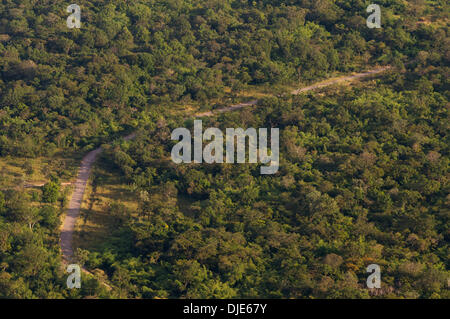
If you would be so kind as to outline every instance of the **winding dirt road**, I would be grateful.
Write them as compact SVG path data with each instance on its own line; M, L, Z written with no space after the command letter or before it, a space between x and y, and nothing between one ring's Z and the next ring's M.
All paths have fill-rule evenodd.
M329 86L335 84L342 83L347 81L351 81L367 77L384 72L391 68L391 66L383 66L365 72L359 73L352 75L339 77L334 79L328 80L299 89L295 90L290 93L293 95L297 95L309 91L320 88ZM212 111L205 112L201 113L195 115L195 117L207 117L215 115L215 114L227 112L243 108L245 107L257 105L260 100L253 100L248 102L247 102Z
M74 255L72 243L73 243L73 234L76 223L79 216L83 198L87 183L92 171L92 166L98 156L102 151L101 147L90 152L83 158L80 166L75 184L75 188L73 192L61 230L60 243L63 259L65 262L70 263L73 259ZM134 138L136 134L133 133L123 138L126 140L130 140Z
M102 152L102 148L97 148L86 155L83 159L80 166L75 184L75 189L71 198L66 216L62 226L61 232L60 243L62 252L63 260L68 263L72 262L74 257L73 246L73 234L76 222L80 214L81 205L88 180L91 174L93 164L98 156ZM309 86L290 92L294 95L335 84L362 78L383 72L391 68L390 66L384 66L365 72L333 79ZM199 117L212 116L218 113L233 111L246 107L256 105L259 100L253 100L248 102L235 105L218 110L196 114L195 117ZM134 138L136 134L134 133L123 138L126 140L130 140Z

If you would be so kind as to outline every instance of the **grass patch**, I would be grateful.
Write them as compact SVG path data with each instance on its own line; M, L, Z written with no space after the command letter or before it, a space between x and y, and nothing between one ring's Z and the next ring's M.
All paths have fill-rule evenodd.
M8 189L26 186L39 185L48 182L51 174L58 176L62 182L71 182L76 176L79 163L79 159L69 158L39 157L37 158L26 158L6 156L0 158L0 189Z
M74 249L79 248L93 252L101 252L109 248L115 249L114 245L118 240L122 240L120 230L120 218L117 217L117 205L125 207L128 212L132 213L136 211L138 206L138 200L130 186L126 184L112 166L105 161L100 157L94 166L92 176L87 186L82 205L80 217L77 222L76 228L74 234Z

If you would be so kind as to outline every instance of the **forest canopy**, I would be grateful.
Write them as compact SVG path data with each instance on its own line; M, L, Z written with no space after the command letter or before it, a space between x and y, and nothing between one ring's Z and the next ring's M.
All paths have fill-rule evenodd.
M81 9L81 28L67 29L66 5L58 1L3 0L0 4L0 235L0 298L359 298L449 298L449 129L449 72L450 48L447 0L377 0L382 9L382 28L372 30L366 26L368 0L266 0L254 1L232 0L76 0ZM104 151L97 165L106 168L133 194L134 206L111 199L101 207L109 217L108 236L96 249L78 249L78 262L95 275L83 279L82 289L67 290L59 246L60 226L71 193L60 182L72 176L62 159L79 156L101 145ZM232 165L174 164L170 159L170 132L177 127L192 128L192 110L207 110L256 97L260 98L257 106L204 119L207 127L280 127L280 170L272 176L260 176L258 164ZM380 78L350 86L334 87L294 96L289 91L328 78L388 65L393 68ZM23 180L40 173L47 179L40 189L7 185L6 162ZM381 265L383 288L376 293L365 286L367 264ZM43 158L53 158L53 170L36 170L34 163ZM91 182L94 204L96 187L106 186L105 177L96 173ZM134 141L125 141L119 138L132 131L138 134ZM87 209L85 223L96 211Z

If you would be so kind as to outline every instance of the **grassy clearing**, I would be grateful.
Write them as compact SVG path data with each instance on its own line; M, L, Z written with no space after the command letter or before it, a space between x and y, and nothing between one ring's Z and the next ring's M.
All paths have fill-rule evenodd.
M100 158L93 167L93 174L87 186L81 210L80 218L78 220L74 234L74 249L80 248L90 251L102 251L109 246L114 239L117 228L117 220L114 216L113 207L115 203L119 203L125 206L128 210L132 212L136 211L138 204L137 199L130 186L126 185L112 167L109 167L107 163Z
M288 92L291 87L282 85L273 86L273 85L250 85L237 92L232 92L230 87L224 87L224 96L215 99L211 99L206 102L202 103L194 101L190 101L189 103L173 103L170 108L167 108L167 116L194 116L195 114L219 108L226 107L233 105L238 104L252 100L270 96L283 93Z
M37 185L48 182L51 174L54 174L60 178L62 182L70 182L76 177L79 161L73 158L57 158L51 157L23 158L7 156L0 158L0 189L18 188L28 185Z

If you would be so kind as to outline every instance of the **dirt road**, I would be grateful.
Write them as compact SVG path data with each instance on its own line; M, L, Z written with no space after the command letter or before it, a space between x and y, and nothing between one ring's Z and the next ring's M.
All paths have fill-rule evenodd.
M353 75L340 77L335 79L329 80L316 84L299 89L292 92L293 95L297 95L301 93L319 88L329 86L331 85L362 78L371 76L372 75L384 72L391 68L391 66L383 66L385 67L381 67L374 69L370 70L366 72L355 74Z
M73 260L74 254L72 245L73 241L73 234L76 223L79 216L82 202L87 183L92 171L92 166L98 156L103 151L100 147L88 153L83 159L80 166L75 184L75 188L73 192L63 224L61 229L60 242L62 252L63 260L69 263ZM130 140L134 138L136 134L134 133L123 138L126 140Z
M366 72L356 74L348 76L344 76L329 80L324 81L319 83L295 90L291 92L292 95L296 95L319 88L329 86L335 84L342 83L346 81L350 81L367 77L380 73L384 72L391 68L391 66L385 66L370 70ZM245 107L257 105L258 100L254 100L247 102L243 103L212 111L205 112L196 114L195 117L207 117L215 115L215 114L227 112L243 108Z
M69 262L73 260L74 254L72 245L73 241L73 234L77 219L78 219L83 198L87 182L91 174L92 166L98 156L102 151L101 147L90 152L83 158L75 184L75 189L69 204L68 210L61 231L61 238L60 242L64 261ZM390 69L390 66L384 66L369 71L348 76L341 77L316 84L299 89L292 92L295 95L318 88L324 87L335 84L362 78L386 71L386 70ZM227 112L258 104L258 100L253 100L248 102L235 105L218 110L196 114L195 117L213 116L218 113ZM123 138L126 140L130 140L134 138L136 134L134 133Z

